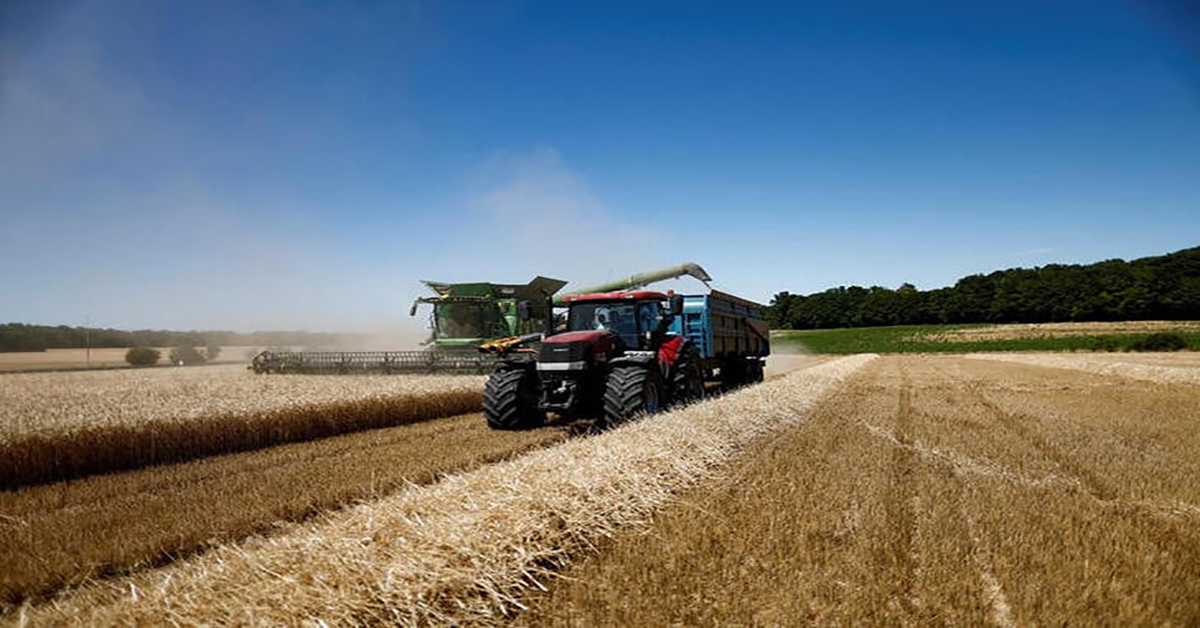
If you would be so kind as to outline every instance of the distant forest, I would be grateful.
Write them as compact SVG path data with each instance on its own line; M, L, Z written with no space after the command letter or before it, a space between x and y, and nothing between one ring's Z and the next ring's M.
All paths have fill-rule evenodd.
M150 347L207 346L322 346L334 344L347 335L330 333L296 332L261 332L243 333L227 331L191 331L185 332L153 330L126 331L120 330L62 326L49 326L9 323L0 325L0 352L43 351L47 349L83 348L89 345L94 348L122 348L140 346Z
M951 287L922 291L907 283L894 290L882 287L839 287L808 295L780 292L773 297L767 312L769 324L775 329L813 329L920 324L983 323L1023 323L1136 320L1200 320L1200 246L1165 255L1126 261L1115 259L1087 265L1053 264L1029 269L1017 268L963 277Z

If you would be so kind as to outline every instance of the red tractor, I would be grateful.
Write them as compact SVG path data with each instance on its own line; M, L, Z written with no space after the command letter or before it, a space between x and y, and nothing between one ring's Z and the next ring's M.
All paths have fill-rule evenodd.
M497 429L523 429L542 425L548 411L564 417L595 417L599 426L610 426L681 403L691 402L704 396L706 380L719 373L732 384L762 380L762 361L769 349L760 305L718 292L696 296L669 295L651 290L572 295L563 298L568 308L565 331L537 337L542 341L538 350L522 348L522 339L483 347L502 356L485 389L484 412L490 426Z

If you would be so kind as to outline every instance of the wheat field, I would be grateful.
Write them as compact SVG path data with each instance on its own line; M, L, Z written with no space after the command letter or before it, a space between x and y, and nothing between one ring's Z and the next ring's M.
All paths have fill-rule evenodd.
M1045 355L1021 363L987 356L865 356L809 362L766 382L598 434L571 439L559 426L518 433L490 433L477 414L0 493L0 554L15 557L24 547L56 548L59 571L47 579L11 577L5 620L18 624L524 624L529 625L1060 624L1196 624L1200 619L1200 387L1181 375L1199 370L1186 356L1114 354L1063 364L1071 355ZM29 568L50 555L34 551L3 566ZM147 512L152 523L135 524L135 511ZM171 547L169 539L185 532L189 541Z
M91 474L171 462L461 414L478 410L485 378L478 376L401 376L357 375L309 377L299 375L257 376L240 366L3 375L0 379L0 489L82 477Z

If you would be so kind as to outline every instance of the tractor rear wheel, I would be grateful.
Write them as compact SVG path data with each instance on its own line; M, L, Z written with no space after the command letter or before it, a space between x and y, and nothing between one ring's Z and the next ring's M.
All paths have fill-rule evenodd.
M644 366L621 366L613 369L607 379L604 400L604 422L606 426L614 426L642 416L657 413L661 407L662 391L656 365Z
M704 378L704 368L700 359L699 354L694 345L687 343L682 349L672 371L671 392L671 404L678 404L691 403L700 399L705 395Z
M489 427L502 430L515 430L528 429L541 426L545 420L545 412L538 410L538 384L536 372L532 369L511 369L495 371L490 377L484 390L483 409Z

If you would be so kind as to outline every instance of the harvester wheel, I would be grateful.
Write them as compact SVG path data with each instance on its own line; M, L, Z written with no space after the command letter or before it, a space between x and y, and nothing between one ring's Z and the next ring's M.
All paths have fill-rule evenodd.
M656 365L644 366L621 366L614 368L608 376L604 398L604 422L606 426L614 426L644 415L657 413L661 407L662 391Z
M671 387L671 400L672 404L693 402L702 398L705 392L704 381L704 369L695 346L689 343L684 345L683 349L673 369Z
M536 373L531 369L496 370L490 377L485 388L483 404L484 412L489 428L505 430L517 430L538 427L544 423L545 414L538 409L538 390Z

